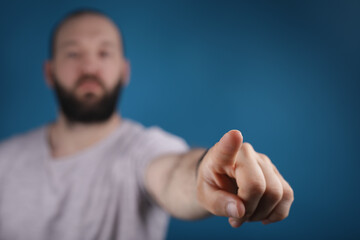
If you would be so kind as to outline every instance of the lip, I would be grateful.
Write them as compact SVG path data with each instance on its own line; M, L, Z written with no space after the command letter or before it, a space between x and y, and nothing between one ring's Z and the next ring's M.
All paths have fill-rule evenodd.
M100 84L94 81L86 81L88 82L84 82L78 86L78 88L86 90L90 90L99 88L101 87Z

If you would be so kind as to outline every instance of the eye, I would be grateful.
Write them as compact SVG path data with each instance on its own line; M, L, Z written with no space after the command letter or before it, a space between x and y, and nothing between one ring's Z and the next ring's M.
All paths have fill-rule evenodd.
M68 52L66 55L66 57L71 58L78 58L80 54L77 52Z
M100 53L100 57L105 58L110 56L111 55L110 52L106 51L101 51Z

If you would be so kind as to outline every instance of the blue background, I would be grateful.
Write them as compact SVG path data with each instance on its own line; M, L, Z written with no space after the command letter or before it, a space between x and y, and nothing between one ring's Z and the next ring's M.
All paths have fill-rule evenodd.
M211 146L227 131L234 128L241 130L246 141L252 143L255 149L268 155L292 186L295 192L295 200L289 217L281 222L265 226L259 223L249 223L238 229L231 229L226 218L214 217L202 221L188 222L172 219L169 228L168 239L348 239L360 236L359 179L359 133L360 21L360 1L141 1L19 1L1 0L0 8L0 141L12 135L32 129L55 119L56 115L56 104L53 94L45 85L41 66L47 57L48 35L54 23L67 12L81 6L96 7L108 13L123 29L127 54L132 66L131 83L124 93L120 107L123 115L141 122L147 126L157 125L186 139L191 146Z

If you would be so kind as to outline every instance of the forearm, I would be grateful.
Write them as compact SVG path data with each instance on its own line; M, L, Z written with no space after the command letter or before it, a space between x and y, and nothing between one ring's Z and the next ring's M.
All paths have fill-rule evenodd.
M210 215L204 208L200 206L197 199L196 184L196 172L197 164L206 149L194 149L185 154L177 155L165 156L156 160L153 164L150 165L148 173L155 172L158 174L152 174L151 178L147 175L150 192L159 204L173 216L177 218L189 220L197 219L206 217Z

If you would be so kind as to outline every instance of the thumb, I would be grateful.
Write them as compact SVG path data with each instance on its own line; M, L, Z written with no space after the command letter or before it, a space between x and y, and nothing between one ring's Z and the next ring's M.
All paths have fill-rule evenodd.
M243 141L243 137L240 131L236 130L232 130L228 132L227 132L214 147L213 153L212 153L215 159L215 161L222 165L226 165L233 164L234 160Z
M232 218L239 219L243 217L245 213L245 208L244 204L241 199L237 196L233 194L223 191L217 191L214 195L216 203L217 203L215 209L216 215L220 216L224 216Z
M219 189L214 189L213 186L207 186L201 188L200 195L198 192L198 199L208 211L215 215L219 216L223 216L232 218L239 219L243 217L245 213L245 206L242 200L236 195L232 193L225 190ZM205 185L205 182L201 183Z

